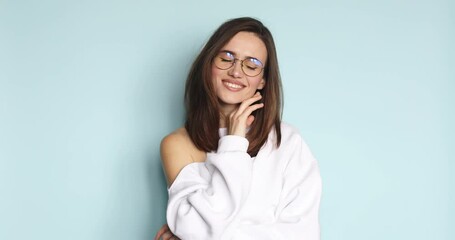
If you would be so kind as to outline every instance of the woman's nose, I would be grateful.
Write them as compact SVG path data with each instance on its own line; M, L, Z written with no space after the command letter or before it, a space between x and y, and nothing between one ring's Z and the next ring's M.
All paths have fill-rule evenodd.
M236 59L235 60L233 66L229 69L228 74L236 78L242 77L243 76L242 63L240 60Z

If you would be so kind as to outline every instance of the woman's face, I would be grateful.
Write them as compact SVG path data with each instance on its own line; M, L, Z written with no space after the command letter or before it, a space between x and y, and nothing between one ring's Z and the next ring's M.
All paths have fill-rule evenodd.
M227 59L237 59L232 67L224 70L217 67L215 63L216 59L212 62L212 78L216 91L218 97L222 107L227 107L230 105L236 105L253 96L257 90L264 88L265 80L263 79L264 69L256 76L247 76L255 74L253 68L247 69L252 64L262 64L262 68L267 60L267 52L266 47L262 40L253 33L249 32L239 32L224 46L220 49L223 54L223 60L217 59L225 62L220 64L225 64ZM244 68L242 71L242 60L246 60L243 62ZM248 74L248 75L244 73L244 69Z

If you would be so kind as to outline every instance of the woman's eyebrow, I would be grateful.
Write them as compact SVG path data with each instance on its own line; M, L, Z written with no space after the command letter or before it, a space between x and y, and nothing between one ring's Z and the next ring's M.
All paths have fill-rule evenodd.
M225 49L222 49L221 52L224 52L233 54L234 56L238 55L233 51ZM245 56L245 60L246 58L250 58L255 59L260 61L257 57L249 56Z
M234 55L235 55L237 54L233 51L224 49L220 51L223 52L230 53Z

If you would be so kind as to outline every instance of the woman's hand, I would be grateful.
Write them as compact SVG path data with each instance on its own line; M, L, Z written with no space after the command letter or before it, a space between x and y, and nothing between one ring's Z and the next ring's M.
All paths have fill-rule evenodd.
M252 112L258 109L263 107L264 105L263 103L259 103L253 104L254 103L262 98L262 97L258 91L252 97L243 101L236 110L231 113L229 117L228 129L229 135L236 135L244 137L246 136L246 129L253 123L254 119Z
M159 230L156 235L154 239L155 240L181 240L171 232L167 224L164 224Z

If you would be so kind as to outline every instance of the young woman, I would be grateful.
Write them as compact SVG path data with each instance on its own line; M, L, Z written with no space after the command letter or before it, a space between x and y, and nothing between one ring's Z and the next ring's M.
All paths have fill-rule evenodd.
M260 21L250 18L237 18L224 23L215 31L194 62L187 79L185 94L185 100L187 112L185 126L166 136L161 142L161 156L168 183L169 200L167 210L167 224L162 227L155 238L192 240L225 239L301 239L314 240L319 239L320 232L318 216L321 192L321 183L318 166L308 147L295 129L280 121L282 105L281 83L275 47L271 33Z

